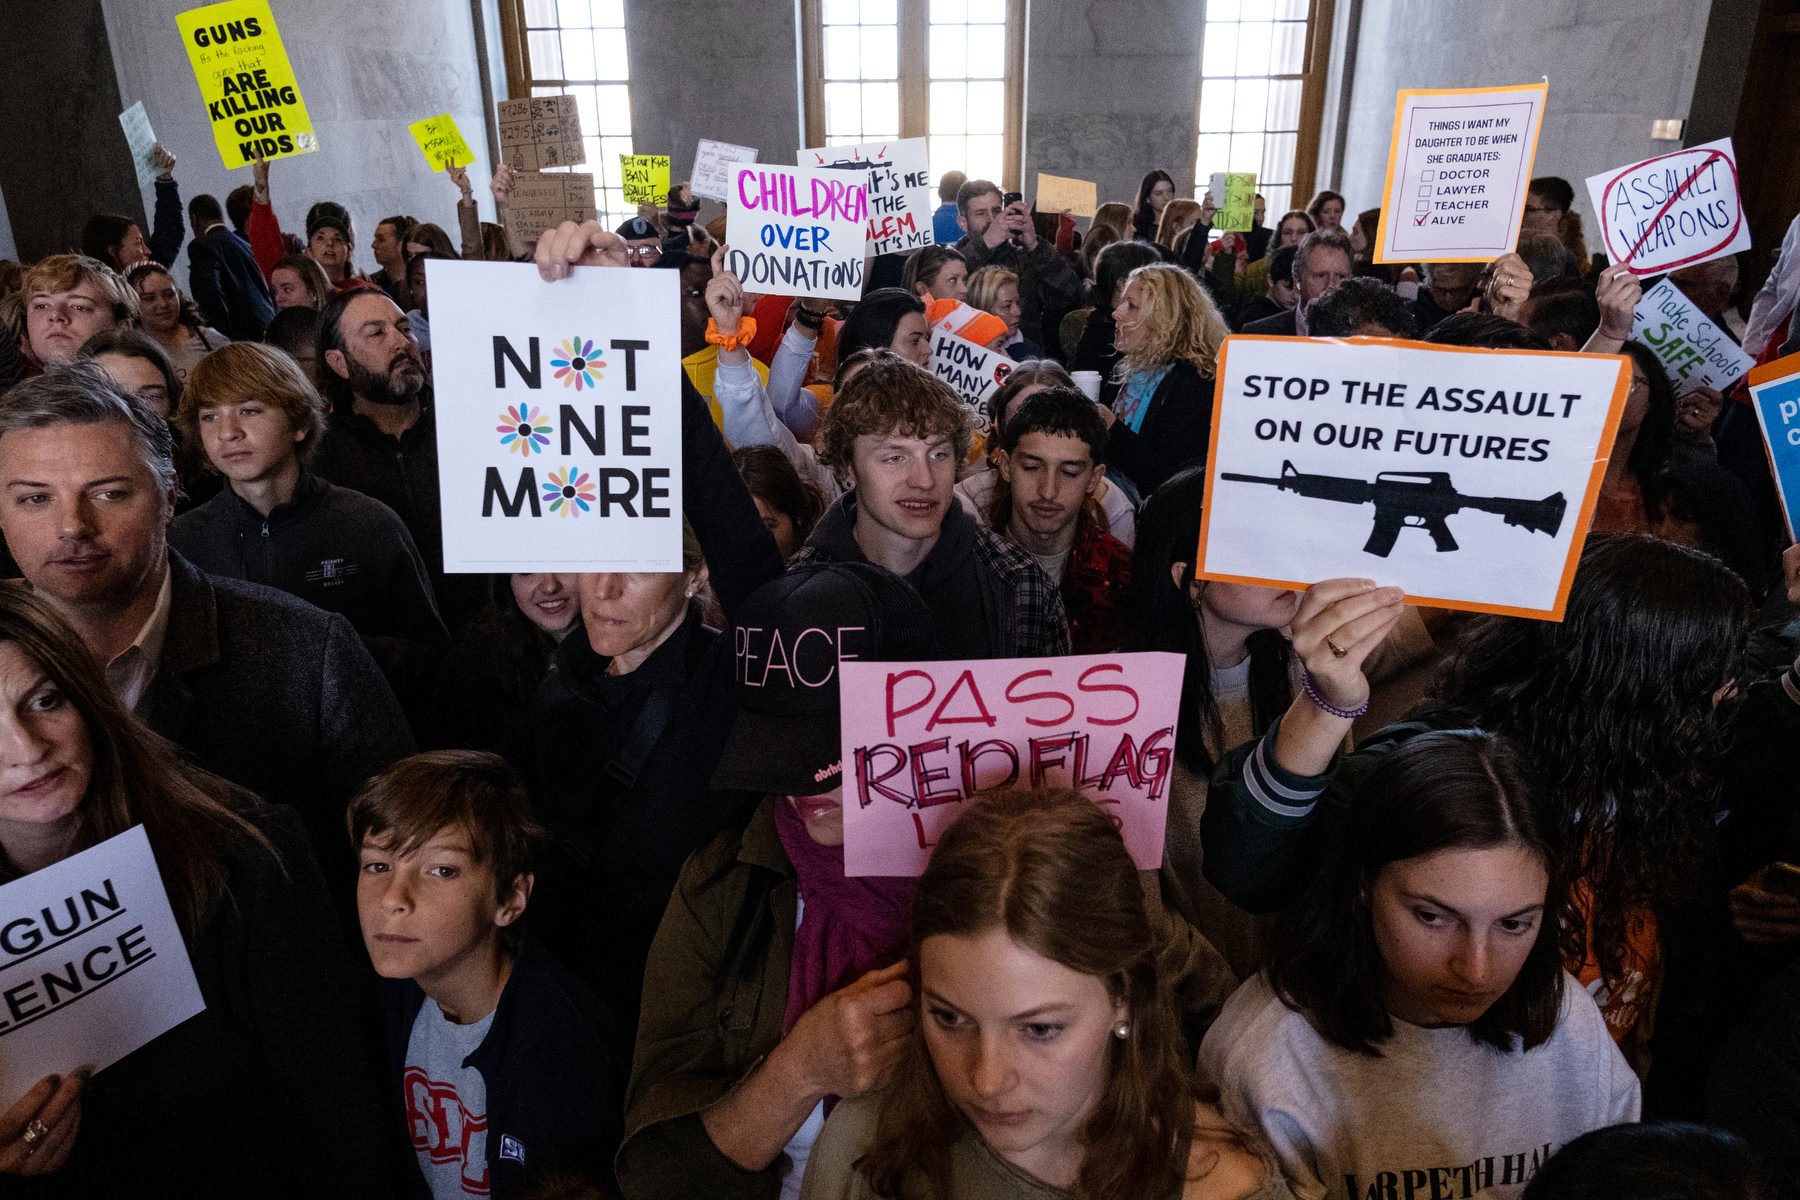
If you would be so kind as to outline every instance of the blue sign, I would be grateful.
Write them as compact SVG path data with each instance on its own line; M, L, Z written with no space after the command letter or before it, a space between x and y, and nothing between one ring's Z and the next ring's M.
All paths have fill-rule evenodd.
M1800 503L1800 355L1794 355L1758 368L1751 373L1750 393L1769 451L1773 472L1791 537L1795 536L1797 507Z

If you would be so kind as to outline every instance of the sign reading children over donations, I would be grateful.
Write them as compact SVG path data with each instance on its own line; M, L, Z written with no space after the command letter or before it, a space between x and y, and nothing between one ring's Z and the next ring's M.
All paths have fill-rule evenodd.
M273 160L318 150L318 142L267 0L229 0L178 14L176 20L193 69L224 166L229 169L252 164L260 148L262 158Z
M143 828L138 825L100 844L0 887L0 1111L6 1110L45 1076L66 1074L85 1066L103 1069L206 1008Z
M764 164L732 164L727 228L728 268L750 291L832 299L861 300L863 289L867 215L866 171L812 169Z
M845 869L850 876L918 876L940 836L980 792L1017 787L1071 787L1086 794L1114 818L1140 870L1161 866L1183 668L1181 655L1157 652L1067 657L902 663L841 661L841 725Z
M434 339L433 363L445 566L449 572L673 572L681 566L681 381L677 272L576 267L567 280L545 283L532 265L441 260L428 265Z
M929 174L926 138L912 138L806 150L801 162L809 166L863 171L866 175L868 206L868 254L904 253L933 244L934 191Z
M1747 250L1751 244L1738 187L1738 173L1730 138L1673 152L1589 178L1586 185L1600 224L1604 251L1611 261L1640 275L1653 275Z
M1375 251L1375 262L1489 262L1514 249L1522 221L1548 87L1543 84L1466 89L1406 89L1399 92Z
M1444 607L1560 620L1632 376L1625 356L1454 348L1367 338L1334 341L1235 336L1227 340L1219 361L1200 547L1201 576L1236 582L1302 589L1319 579L1352 576L1403 587L1410 601Z

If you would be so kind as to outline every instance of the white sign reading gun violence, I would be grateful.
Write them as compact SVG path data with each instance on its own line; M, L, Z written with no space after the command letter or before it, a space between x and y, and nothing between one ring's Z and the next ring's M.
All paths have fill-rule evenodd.
M1455 348L1377 339L1307 340L1235 336L1220 355L1199 558L1205 578L1301 588L1321 579L1353 575L1401 586L1414 602L1559 620L1632 377L1628 360L1620 356Z

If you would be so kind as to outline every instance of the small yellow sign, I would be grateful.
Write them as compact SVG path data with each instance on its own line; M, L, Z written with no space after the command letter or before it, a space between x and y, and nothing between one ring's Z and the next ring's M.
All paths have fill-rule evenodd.
M413 122L408 128L434 172L443 172L447 166L469 166L475 160L475 155L462 136L452 116L447 113Z
M620 155L624 201L629 204L651 204L661 207L667 204L671 177L671 157L666 155Z

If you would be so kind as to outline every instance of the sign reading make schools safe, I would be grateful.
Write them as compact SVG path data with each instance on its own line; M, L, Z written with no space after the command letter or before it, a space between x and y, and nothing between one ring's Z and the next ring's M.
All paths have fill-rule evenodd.
M319 145L267 0L228 0L178 14L176 21L196 77L224 166L231 169L251 164L258 154L271 160L315 151Z
M863 289L868 215L866 171L831 170L761 164L732 164L727 229L728 267L750 291L833 299L860 300Z
M1380 263L1434 261L1489 262L1514 249L1521 225L1547 90L1542 83L1522 86L1450 90L1409 89L1399 92L1374 260Z
M1666 368L1678 396L1704 386L1723 392L1752 368L1754 361L1727 332L1709 318L1666 277L1644 293L1634 313L1632 338L1650 348Z
M451 572L673 572L681 566L681 384L678 273L598 267L574 268L569 279L546 284L530 264L442 261L428 264L434 338L433 362L445 568Z
M206 1008L143 828L139 825L98 845L0 887L0 1111L6 1110L46 1075L70 1073L84 1066L103 1069Z
M942 833L980 792L1013 788L1064 787L1079 789L1114 818L1138 867L1149 870L1161 865L1183 667L1181 656L1167 653L917 663L841 662L841 721L845 870L851 876L918 876Z
M1737 165L1729 138L1663 155L1587 179L1587 188L1600 224L1604 250L1610 260L1640 275L1651 275L1693 265L1748 249L1751 243L1739 193Z
M1629 388L1631 369L1624 356L1456 348L1365 338L1337 341L1235 336L1227 339L1218 370L1199 558L1206 578L1301 589L1320 579L1352 575L1403 587L1411 601L1453 608L1559 620Z

